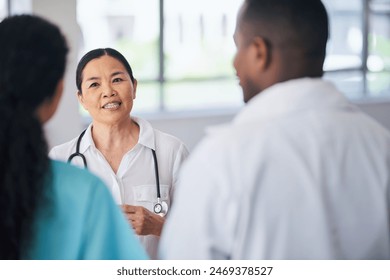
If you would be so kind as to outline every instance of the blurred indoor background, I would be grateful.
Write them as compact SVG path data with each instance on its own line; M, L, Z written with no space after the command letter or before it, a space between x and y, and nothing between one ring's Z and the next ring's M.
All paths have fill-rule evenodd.
M78 61L85 52L97 47L112 47L123 53L129 61L138 80L137 96L132 114L146 118L157 128L175 135L183 140L191 151L203 135L206 127L230 121L243 105L241 92L232 64L235 51L233 36L237 12L243 0L144 0L140 1L132 0L0 0L0 18L14 14L31 13L40 15L58 24L67 36L71 49L67 70L65 91L58 111L55 116L45 127L50 147L75 138L90 121L88 114L81 109L76 99L75 70ZM331 36L328 45L325 67L325 78L333 81L351 100L390 129L390 0L323 0L329 12Z

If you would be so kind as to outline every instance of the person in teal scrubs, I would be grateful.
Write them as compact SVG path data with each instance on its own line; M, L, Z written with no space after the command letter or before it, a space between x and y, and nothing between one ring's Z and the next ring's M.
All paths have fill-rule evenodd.
M102 181L87 171L59 162L49 160L46 142L42 126L55 112L63 90L63 80L68 50L66 40L57 26L40 17L28 15L7 17L0 24L0 194L0 259L146 259L147 255Z
M51 182L47 185L51 187L47 195L52 201L46 206L39 209L34 231L36 234L29 249L24 257L28 259L146 259L144 250L139 241L131 232L130 226L124 220L123 214L119 212L119 207L114 203L108 190L100 179L80 169L61 162L53 161L50 166L52 175Z

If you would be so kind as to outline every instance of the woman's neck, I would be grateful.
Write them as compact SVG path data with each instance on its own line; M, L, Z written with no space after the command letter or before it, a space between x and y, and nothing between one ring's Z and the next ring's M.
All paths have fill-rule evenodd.
M97 149L103 152L106 151L110 151L114 150L119 151L128 151L138 143L140 129L137 123L136 123L130 118L125 121L113 125L94 122L92 125L92 137L94 142Z

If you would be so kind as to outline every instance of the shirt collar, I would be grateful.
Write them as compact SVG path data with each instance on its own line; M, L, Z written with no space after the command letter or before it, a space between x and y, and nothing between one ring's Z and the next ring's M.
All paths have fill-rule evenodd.
M150 123L147 121L143 119L136 117L132 116L133 121L134 121L139 125L140 129L140 131L138 143L147 147L151 149L155 150L155 139L154 130Z
M268 88L251 99L236 116L233 121L233 124L237 124L249 122L255 120L266 120L273 119L286 114L307 109L312 109L343 105L350 105L346 98L335 88L333 84L320 78L300 78L276 84Z
M139 125L140 129L138 144L140 144L147 147L148 148L155 150L155 139L154 132L153 128L149 122L140 118L131 116L132 120L136 122ZM81 153L85 153L88 148L91 147L96 148L96 147L93 141L91 132L92 128L92 124L90 124L87 128L80 145L80 151Z
M80 153L84 154L89 147L91 146L95 148L95 145L93 141L91 133L92 125L91 123L87 128L80 144Z

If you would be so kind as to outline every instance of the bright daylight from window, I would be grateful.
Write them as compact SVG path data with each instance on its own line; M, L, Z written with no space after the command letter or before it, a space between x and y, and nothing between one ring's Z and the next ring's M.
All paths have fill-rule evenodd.
M221 107L240 106L242 102L241 91L238 85L232 64L235 48L232 37L234 30L237 10L242 1L235 0L191 1L164 0L164 32L163 57L160 57L160 1L154 0L137 1L133 0L105 0L101 1L89 0L78 0L78 19L83 35L83 47L80 55L93 48L102 47L114 47L124 54L132 66L135 76L138 80L137 96L134 111L151 111L160 109L176 111ZM165 66L160 69L160 62Z
M77 0L77 17L81 32L81 39L79 57L93 48L104 47L116 48L127 57L139 82L134 112L217 110L240 107L242 103L242 96L232 64L235 52L233 37L237 11L243 0L206 0L190 1L168 0ZM326 73L325 78L333 81L350 99L388 98L390 94L390 0L352 0L348 1L324 0L330 16L331 34L325 66ZM10 0L11 14L30 12L32 4L31 0ZM8 14L7 0L0 0L0 19Z

